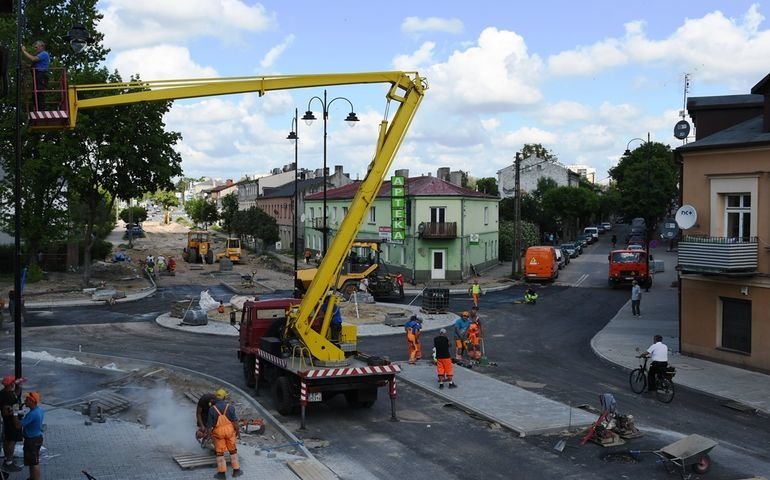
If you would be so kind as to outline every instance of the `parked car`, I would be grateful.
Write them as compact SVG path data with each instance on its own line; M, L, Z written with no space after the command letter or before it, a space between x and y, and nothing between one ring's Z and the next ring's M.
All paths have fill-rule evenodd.
M577 258L580 254L578 250L578 247L575 242L565 242L560 245L561 250L566 253L568 258Z
M126 232L124 236L126 238L128 238L130 232L131 238L140 238L144 236L143 228L138 224L126 224Z
M572 255L564 246L563 244L556 248L560 250L563 256L565 265L569 265L570 261L571 261ZM574 253L574 248L573 251Z
M598 241L599 231L597 227L593 226L589 227L585 227L583 232L586 237L591 239L588 241L591 243Z
M601 226L605 231L609 231L612 230L612 224L609 222L603 222L602 224L601 222Z
M563 269L566 265L566 261L565 256L561 249L557 247L555 248L554 248L556 256L556 259L558 266L559 269Z
M556 256L556 249L552 246L531 246L526 251L524 264L525 276L527 280L541 280L554 281L558 276L559 267Z
M588 244L587 239L585 236L579 236L575 241L575 243L578 248L579 255L583 254L584 249L587 245Z
M627 246L627 250L638 251L644 251L645 249L643 245L637 244L630 244Z

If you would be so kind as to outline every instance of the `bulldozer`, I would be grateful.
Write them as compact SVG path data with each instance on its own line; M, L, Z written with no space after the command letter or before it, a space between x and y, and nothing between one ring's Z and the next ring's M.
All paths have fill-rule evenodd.
M380 262L381 240L355 240L337 278L335 289L341 292L344 299L348 299L352 293L356 292L362 279L367 278L369 291L376 300L403 298L403 284L400 280L398 274L393 275L385 272L384 267ZM297 287L302 294L308 287L317 273L317 268L297 270Z
M213 252L211 249L211 243L210 232L203 230L192 230L188 232L187 246L184 248L183 255L183 259L189 263L202 263L213 264L214 260Z
M236 237L228 237L225 242L225 250L221 252L216 253L215 257L215 261L219 262L223 258L227 258L234 263L240 262L242 253L241 244L240 238Z

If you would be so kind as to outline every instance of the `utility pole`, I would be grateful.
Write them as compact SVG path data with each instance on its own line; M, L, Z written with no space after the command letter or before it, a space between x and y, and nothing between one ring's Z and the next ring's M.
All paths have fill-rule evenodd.
M520 170L521 156L520 152L516 152L514 161L515 177L515 186L514 191L515 195L514 200L514 224L512 262L512 276L516 276L517 273L521 273L520 236L521 238L521 210L520 187Z

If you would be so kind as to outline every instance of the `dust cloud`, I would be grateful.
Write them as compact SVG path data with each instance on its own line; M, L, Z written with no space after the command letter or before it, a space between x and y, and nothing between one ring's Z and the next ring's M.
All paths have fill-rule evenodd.
M200 448L195 436L196 425L195 414L195 406L187 402L181 402L175 398L172 390L167 387L158 387L147 392L148 401L147 422L151 428L161 431L168 443L178 448Z

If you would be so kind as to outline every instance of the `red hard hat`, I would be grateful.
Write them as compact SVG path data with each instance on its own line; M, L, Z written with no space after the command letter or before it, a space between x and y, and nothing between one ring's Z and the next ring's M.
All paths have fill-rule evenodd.
M3 386L7 387L15 383L16 379L15 376L11 375L7 375L3 377L2 382Z

